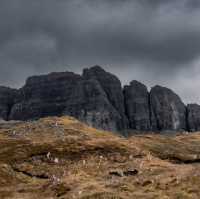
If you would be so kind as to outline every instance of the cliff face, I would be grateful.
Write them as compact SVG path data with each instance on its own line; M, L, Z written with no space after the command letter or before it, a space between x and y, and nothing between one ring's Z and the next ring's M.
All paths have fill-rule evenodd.
M93 79L84 79L78 83L74 89L73 93L69 96L65 103L65 108L63 112L63 115L70 115L75 117L82 121L86 122L88 124L97 128L114 131L122 130L122 119L120 113L113 107L108 98L106 93L101 86L97 80Z
M151 129L150 122L149 100L149 94L146 86L136 81L132 81L129 86L125 86L124 89L125 103L127 116L128 116L130 128L132 129L139 130L143 130L147 131Z
M121 119L117 122L119 130L120 129L128 128L128 120L125 114L124 99L121 83L119 79L115 76L114 75L107 72L100 67L99 66L95 66L89 69L85 69L83 72L83 77L86 79L93 79L99 82L100 85L104 91L106 95L108 100L115 110L118 112Z
M151 89L150 95L151 113L152 118L151 116L152 129L155 130L176 130L174 131L181 130L186 130L186 108L185 106L179 97L171 90L167 88L159 86L155 86L155 87Z
M112 74L107 72L97 65L88 69L84 69L83 75L78 75L71 72L52 73L47 75L35 76L28 78L25 85L21 89L17 90L3 87L0 87L0 119L7 120L30 120L48 116L55 116L70 115L92 126L102 129L121 132L128 129L140 131L160 131L169 130L178 131L183 130L196 131L200 129L200 106L196 105L189 105L186 107L178 96L172 90L159 86L155 86L149 93L146 86L137 81L133 81L122 89L121 83L117 77Z
M73 73L66 72L64 73L52 73L48 75L36 76L28 78L24 87L19 90L13 107L10 114L9 119L14 120L25 120L34 119L47 116L58 115L62 115L63 109L64 111L66 101L73 92L75 87L81 79L81 76L77 75Z
M8 88L6 87L2 87L1 85L0 90L0 119L7 120L8 120L9 115L13 104L14 104L14 100L16 96L17 90Z
M187 113L188 123L188 127L189 131L193 132L194 131L200 131L200 105L194 104L189 104L187 107Z
M93 72L97 72L96 76L87 76L86 72L83 76L68 72L62 73L52 73L48 75L38 76L28 78L24 87L19 90L13 107L9 116L9 120L26 120L35 119L47 116L55 116L68 115L73 116L95 127L115 131L121 130L127 128L126 119L124 112L123 98L120 81L112 75L107 73L102 69L94 67L90 70ZM105 81L100 77L102 74L105 78Z

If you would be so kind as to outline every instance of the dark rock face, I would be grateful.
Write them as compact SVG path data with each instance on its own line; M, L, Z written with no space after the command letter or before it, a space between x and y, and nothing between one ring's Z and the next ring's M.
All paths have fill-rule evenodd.
M49 116L53 116L57 115L58 116L62 115L63 109L64 111L66 101L70 95L74 92L74 88L81 79L81 76L68 72L62 73L52 73L48 75L36 76L28 78L24 87L19 90L15 103L10 114L9 119L16 120L23 120L36 119L42 117Z
M29 77L24 87L19 90L16 98L15 103L10 114L9 119L16 120L26 120L35 119L47 116L55 116L68 115L73 116L95 127L107 130L117 131L124 128L122 119L120 114L114 107L109 100L106 93L102 87L99 81L94 78L85 78L79 75L73 74L75 73L66 72L64 73L53 73L48 75ZM113 84L113 89L115 86Z
M8 120L8 116L10 113L10 111L14 103L15 96L17 91L15 89L11 89L6 87L0 87L0 119L7 120Z
M147 131L151 129L150 124L149 98L149 94L146 86L141 83L137 81L132 81L129 86L125 86L124 89L125 103L127 116L128 116L130 127L132 129L138 130L142 130Z
M186 128L186 108L182 101L181 100L178 95L177 95L171 90L167 88L159 86L154 86L156 87L153 87L150 93L151 113L151 119L152 129L155 130L175 130L173 131L181 130L185 130Z
M189 104L187 107L187 116L188 130L192 132L196 131L200 131L200 105L196 104Z
M4 87L0 87L0 120L30 120L48 116L53 116L70 115L90 125L101 129L124 132L128 129L132 129L140 131L145 131L154 130L158 131L171 130L175 131L184 130L196 131L200 129L200 105L188 105L187 109L179 97L172 90L159 86L155 86L149 94L146 86L136 81L132 81L129 86L125 86L123 91L121 83L117 77L107 72L97 65L89 69L85 69L82 76L69 72L52 73L47 75L35 76L28 78L24 87L18 90L8 88Z
M97 128L108 130L115 131L121 130L121 116L111 104L107 97L106 93L105 92L102 88L98 81L94 79L91 79L87 80L83 80L79 82L74 91L67 101L66 102L66 106L64 111L64 115L70 115L75 117L82 121L86 122L88 124Z
M118 125L120 129L126 129L128 126L128 122L127 118L125 114L124 99L121 83L119 79L115 76L112 74L107 72L100 67L99 66L95 66L89 69L85 69L83 72L83 77L86 79L93 79L97 80L104 91L110 103L116 111L120 114L121 118L121 120L119 124Z

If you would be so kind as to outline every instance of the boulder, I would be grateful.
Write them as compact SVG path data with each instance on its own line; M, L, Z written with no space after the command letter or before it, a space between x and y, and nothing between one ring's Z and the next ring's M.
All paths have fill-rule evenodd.
M137 81L132 81L130 84L130 85L124 87L125 104L127 116L128 116L130 128L133 129L137 130L148 131L151 129L150 126L150 118L149 99L149 94L146 86L141 83Z
M181 100L180 97L171 90L167 88L159 86L156 86L151 89L150 95L151 113L151 119L152 129L155 130L163 131L167 130L178 131L186 130L186 108L184 104Z
M188 130L192 132L196 131L200 131L200 105L196 104L188 104L187 107L187 118Z

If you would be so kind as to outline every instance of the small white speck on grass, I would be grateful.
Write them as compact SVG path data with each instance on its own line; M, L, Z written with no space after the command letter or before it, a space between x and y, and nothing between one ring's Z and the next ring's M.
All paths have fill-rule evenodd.
M78 194L81 195L82 193L82 191L79 191Z
M150 161L152 160L152 157L150 151L147 156L147 160Z
M83 165L86 165L86 160L83 160Z
M57 158L55 158L54 161L54 163L58 164L59 163L59 159Z
M51 153L49 151L47 154L47 158L50 159Z
M61 181L61 179L54 175L53 175L51 179L53 184L55 185L60 183Z
M144 163L142 161L139 166L140 169L144 169L143 168Z
M133 159L133 155L130 155L129 158L131 161Z

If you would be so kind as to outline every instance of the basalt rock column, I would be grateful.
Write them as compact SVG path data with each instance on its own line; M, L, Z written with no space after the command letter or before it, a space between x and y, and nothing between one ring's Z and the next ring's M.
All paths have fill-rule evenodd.
M200 131L200 105L196 104L189 104L187 107L187 116L188 130L192 132L196 131Z
M149 94L146 86L141 83L137 81L132 81L130 84L130 85L124 87L125 104L127 116L128 116L130 127L132 129L139 130L148 131L151 129L150 124L150 118L149 99Z
M180 97L171 90L167 88L159 86L156 86L151 89L150 95L151 111L151 117L152 129L161 131L166 130L178 131L181 130L186 130L186 108L184 104L181 100Z
M86 79L93 79L99 82L100 85L104 91L107 96L107 97L114 109L118 112L121 117L121 119L119 122L118 127L119 125L119 130L128 128L128 122L127 118L125 114L124 99L121 83L120 81L116 76L112 74L107 72L99 66L94 66L94 67L87 69L86 68L83 72L83 77Z

